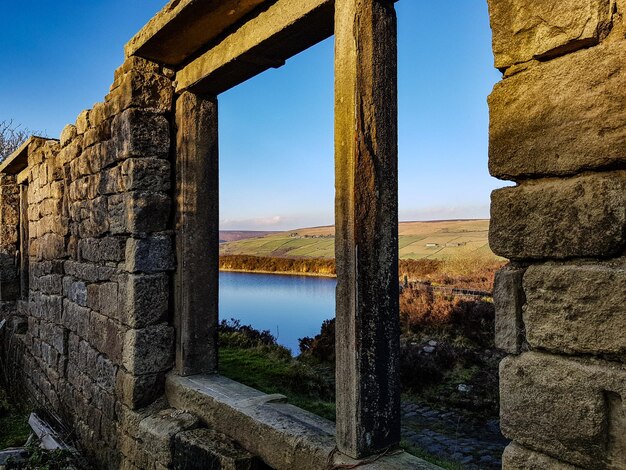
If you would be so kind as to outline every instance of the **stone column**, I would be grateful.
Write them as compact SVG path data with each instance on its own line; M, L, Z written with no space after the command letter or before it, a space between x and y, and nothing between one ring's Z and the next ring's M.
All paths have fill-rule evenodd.
M399 342L397 199L397 63L396 18L393 2L382 0L337 0L335 16L335 154L336 178L336 257L338 282L336 299L337 333L337 444L340 451L354 458L361 458L400 442L400 388L398 368Z
M19 207L20 211L19 218L19 232L20 270L20 296L22 300L28 300L29 276L29 231L28 208L28 188L27 184L20 184L20 194Z
M177 272L176 277L175 309L177 337L176 354L176 370L182 376L215 372L217 367L218 283L219 258L218 203L218 134L217 99L185 92L176 101L176 124L177 128L176 155L177 210L176 231Z

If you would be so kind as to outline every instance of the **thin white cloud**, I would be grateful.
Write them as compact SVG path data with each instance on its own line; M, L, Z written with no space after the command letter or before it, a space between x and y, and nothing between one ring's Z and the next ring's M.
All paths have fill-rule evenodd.
M241 230L266 229L270 229L284 225L286 221L284 217L276 215L276 216L261 217L248 219L226 219L220 220L220 228L223 230Z

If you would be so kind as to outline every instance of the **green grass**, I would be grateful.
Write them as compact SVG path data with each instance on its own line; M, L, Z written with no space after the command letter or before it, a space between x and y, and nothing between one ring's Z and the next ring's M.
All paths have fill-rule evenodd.
M220 347L219 354L220 374L268 394L279 393L287 396L290 403L320 416L335 421L335 406L332 394L334 387L332 379L332 373L329 369L317 368L287 356L281 349L273 346L263 346L249 349L230 347Z
M399 248L400 257L406 259L417 259L428 258L443 259L451 257L462 256L475 252L488 259L496 258L488 246L488 221L449 221L437 223L400 223ZM224 255L242 255L276 257L334 258L334 237L326 238L334 233L332 227L321 228L301 229L297 231L273 233L269 235L224 243L220 244L220 253ZM459 247L446 247L446 243L461 242L467 244ZM441 245L435 248L425 246L429 243L436 243ZM323 234L322 238L315 237Z
M4 390L0 389L0 450L10 447L14 447L23 446L31 432L28 422L29 412L22 406L10 402L5 393Z
M264 346L252 348L223 347L219 348L220 374L268 394L278 393L287 396L289 403L332 421L335 421L335 406L334 399L328 394L334 386L330 377L331 370L321 370L300 361L286 356L282 348L273 346ZM460 470L462 466L430 454L407 441L403 440L401 446L405 451L417 457L448 470Z

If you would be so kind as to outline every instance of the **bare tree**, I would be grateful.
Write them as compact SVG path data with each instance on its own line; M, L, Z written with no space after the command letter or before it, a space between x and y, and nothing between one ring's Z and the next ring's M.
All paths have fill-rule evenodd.
M0 123L0 161L4 160L7 157L21 145L32 133L29 129L25 128L18 124L14 124L13 120L2 120Z

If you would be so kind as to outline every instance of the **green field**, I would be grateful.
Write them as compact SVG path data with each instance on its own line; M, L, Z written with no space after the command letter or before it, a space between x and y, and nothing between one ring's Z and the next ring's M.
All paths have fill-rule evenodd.
M399 256L404 259L447 259L472 255L488 258L497 258L488 247L489 220L455 220L451 221L415 222L400 222L399 227ZM223 243L220 246L220 253L224 255L242 255L297 258L334 258L334 226L301 229L284 232L272 233L268 235Z

